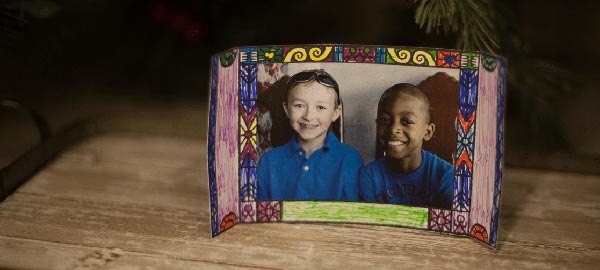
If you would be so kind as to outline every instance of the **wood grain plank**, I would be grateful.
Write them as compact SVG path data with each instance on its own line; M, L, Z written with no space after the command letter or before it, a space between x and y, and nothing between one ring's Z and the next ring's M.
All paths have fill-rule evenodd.
M2 235L18 238L29 238L35 234L38 240L99 247L112 246L126 250L192 259L211 258L212 261L257 267L284 268L332 268L343 267L362 268L376 265L391 266L403 265L454 268L448 265L456 260L477 262L479 266L492 266L499 263L521 268L543 268L551 269L578 265L583 269L600 255L600 247L574 243L560 237L542 242L516 238L500 239L501 250L497 251L491 250L476 243L472 239L440 235L430 232L380 226L301 224L267 224L239 225L215 239L209 239L208 212L194 212L139 205L98 202L23 194L16 200L10 200L0 208L0 225ZM542 224L545 222L532 220L528 224ZM586 230L594 230L596 226L589 224ZM466 267L460 264L455 269Z
M212 262L208 259L202 260L189 259L149 253L133 252L114 247L92 247L26 239L5 237L0 236L0 256L0 266L4 269L119 269L267 269L265 268L255 268L219 262ZM31 254L37 254L33 260Z
M93 199L118 202L127 202L160 206L171 206L177 208L197 209L199 206L208 208L206 153L206 145L204 141L156 136L143 136L125 133L106 136L99 136L92 139L83 141L68 150L31 179L16 192L24 193L45 194L55 196Z
M509 168L505 169L498 246L497 250L490 249L469 238L443 235L433 232L382 226L327 224L240 224L211 240L206 173L205 141L136 134L109 134L93 138L70 149L34 177L24 186L0 204L0 266L7 268L150 268L188 268L347 269L381 268L388 269L415 267L426 269L472 269L493 268L540 269L595 269L600 260L600 176L595 176ZM112 252L121 256L110 262Z

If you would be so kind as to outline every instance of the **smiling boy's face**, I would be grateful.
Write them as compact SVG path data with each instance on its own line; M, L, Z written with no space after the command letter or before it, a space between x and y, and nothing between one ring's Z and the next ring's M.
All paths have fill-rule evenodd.
M289 119L291 125L298 135L298 140L301 146L304 143L324 143L328 130L331 124L340 117L341 109L336 104L337 97L334 89L325 86L315 81L305 83L301 83L292 88L288 92L287 101L284 105L285 112Z
M377 119L377 137L386 154L386 158L390 158L420 163L422 144L423 140L428 140L432 137L435 126L429 122L429 116L428 109L425 103L422 99L403 93L398 93L388 97L380 106Z

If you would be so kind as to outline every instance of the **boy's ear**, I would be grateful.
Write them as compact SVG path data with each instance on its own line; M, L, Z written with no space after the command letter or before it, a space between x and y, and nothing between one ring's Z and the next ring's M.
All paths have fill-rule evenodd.
M458 116L455 117L454 126L454 130L457 131L458 131L459 124L459 120Z
M427 124L424 138L425 141L429 141L433 136L435 129L435 124L433 123Z
M336 121L341 115L342 113L342 107L343 106L339 105L335 108L333 118L332 117L332 122Z
M289 118L289 115L286 102L283 102L282 105L284 111L287 117Z

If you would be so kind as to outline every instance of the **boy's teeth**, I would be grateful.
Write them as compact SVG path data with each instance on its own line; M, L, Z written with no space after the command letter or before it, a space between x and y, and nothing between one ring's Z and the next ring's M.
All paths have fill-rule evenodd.
M300 125L304 128L313 128L317 126L318 125L310 124L302 124Z
M402 141L388 141L388 145L393 145L391 146L399 145L403 145L406 143Z

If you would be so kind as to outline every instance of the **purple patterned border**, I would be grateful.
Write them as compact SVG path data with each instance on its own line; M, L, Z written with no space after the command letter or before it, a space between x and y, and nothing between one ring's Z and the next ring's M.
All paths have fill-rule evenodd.
M494 192L494 198L493 196L494 203L489 242L492 247L496 245L498 225L499 221L499 213L501 193L502 176L503 158L503 151L504 113L505 106L504 102L505 92L505 62L501 60L499 62L499 77L500 79L498 85L498 102L497 125L497 134L496 157L496 170Z
M208 164L209 186L210 197L211 217L211 231L213 237L219 234L218 202L216 181L215 160L215 139L216 117L216 112L218 76L219 57L213 55L212 60L211 68L210 101L209 110L208 155Z
M282 217L282 201L259 201L257 208L257 222L279 222Z
M453 224L452 215L452 211L443 209L429 209L428 220L428 228L431 230L450 233L452 229L452 222Z

